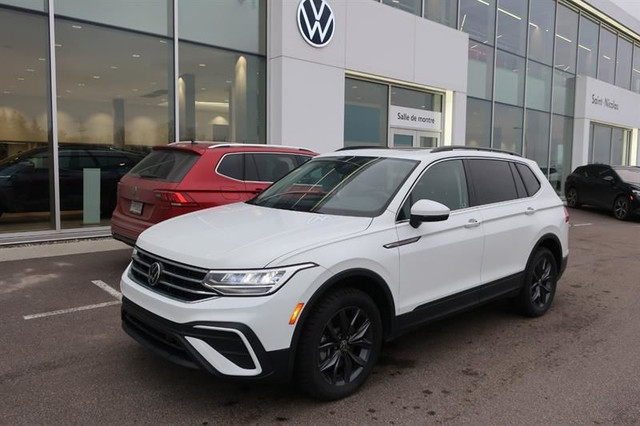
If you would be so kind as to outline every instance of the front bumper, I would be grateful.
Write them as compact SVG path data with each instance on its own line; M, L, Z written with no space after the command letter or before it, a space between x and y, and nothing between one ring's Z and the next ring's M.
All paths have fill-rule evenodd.
M163 358L185 367L205 370L217 376L226 377L232 376L237 378L248 377L276 382L289 380L289 349L267 352L251 329L244 324L224 322L197 322L186 324L179 324L165 319L146 310L123 297L122 312L122 327L127 334L144 346Z

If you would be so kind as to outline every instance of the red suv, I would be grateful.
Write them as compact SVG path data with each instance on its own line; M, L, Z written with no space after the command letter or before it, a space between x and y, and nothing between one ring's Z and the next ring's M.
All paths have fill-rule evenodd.
M249 200L272 183L318 154L307 149L272 145L224 144L179 142L153 148L152 152L125 175L118 184L118 202L112 216L111 227L113 237L133 246L139 234L152 225L175 216L210 207Z

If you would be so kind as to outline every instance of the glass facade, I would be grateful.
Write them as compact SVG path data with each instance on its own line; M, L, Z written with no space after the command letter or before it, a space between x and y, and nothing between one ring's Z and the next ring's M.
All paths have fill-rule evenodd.
M266 143L266 0L213 2L202 0L179 0L176 12L173 0L147 0L143 2L83 0L53 0L54 26L49 28L48 0L0 0L0 31L3 65L0 72L0 234L9 234L41 230L60 230L107 226L116 201L116 186L119 179L153 147L177 140L197 140ZM50 50L55 54L55 70L51 66Z

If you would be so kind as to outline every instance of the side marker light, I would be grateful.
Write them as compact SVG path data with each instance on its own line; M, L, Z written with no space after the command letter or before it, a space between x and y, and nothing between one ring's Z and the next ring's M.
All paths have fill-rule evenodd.
M289 321L289 325L294 325L296 322L304 306L304 303L298 303L294 310L293 311Z

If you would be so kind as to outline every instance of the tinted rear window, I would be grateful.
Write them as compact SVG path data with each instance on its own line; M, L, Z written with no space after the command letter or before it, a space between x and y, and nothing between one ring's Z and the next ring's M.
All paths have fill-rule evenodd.
M171 182L180 182L196 162L200 156L196 153L176 150L154 150L135 166L129 173L129 175L145 179L153 179Z
M527 166L523 164L516 164L516 167L521 176L526 188L528 195L531 196L535 194L540 188L540 183L531 169Z
M490 160L478 160L474 159L469 161L469 165L472 179L475 190L475 205L481 205L494 203L516 199L518 198L516 188L508 161Z

